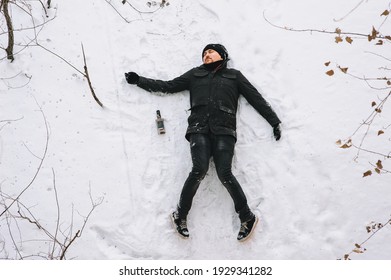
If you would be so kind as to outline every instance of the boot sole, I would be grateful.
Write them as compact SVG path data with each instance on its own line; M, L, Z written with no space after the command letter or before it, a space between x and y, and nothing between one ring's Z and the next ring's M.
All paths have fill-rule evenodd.
M189 239L189 236L184 236L177 231L177 225L175 223L174 218L171 212L170 216L171 222L172 220L172 224L174 228L174 229L177 234L178 235L183 239Z
M256 227L259 219L257 218L259 217L255 217L256 220L255 221L251 231L250 232L248 236L240 240L237 241L241 242L244 242L248 240L253 234Z

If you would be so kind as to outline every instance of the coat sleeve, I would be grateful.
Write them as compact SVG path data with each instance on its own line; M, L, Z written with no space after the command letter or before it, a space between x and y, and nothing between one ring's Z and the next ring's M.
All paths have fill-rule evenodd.
M140 76L139 81L136 85L141 88L150 92L176 93L181 91L188 90L190 85L190 79L192 74L192 70L191 70L178 77L168 81L158 80L148 78Z
M258 91L247 79L239 70L238 75L238 86L240 94L244 96L247 101L262 115L271 126L277 125L281 122L277 115L273 110L270 105L262 96Z

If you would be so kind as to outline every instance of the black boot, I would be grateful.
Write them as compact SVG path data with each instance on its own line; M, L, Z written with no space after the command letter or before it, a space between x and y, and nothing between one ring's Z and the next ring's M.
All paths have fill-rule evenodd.
M242 242L246 240L250 237L254 230L258 221L258 218L254 215L250 220L241 223L241 227L238 235L237 238L238 241Z
M172 213L171 218L175 228L179 235L183 238L187 238L189 237L189 233L187 227L187 223L186 219L181 219L179 216L178 211L176 211Z

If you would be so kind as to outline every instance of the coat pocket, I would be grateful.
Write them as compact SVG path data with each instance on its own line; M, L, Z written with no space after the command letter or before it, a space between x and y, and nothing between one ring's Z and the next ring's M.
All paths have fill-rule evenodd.
M229 114L234 115L236 114L235 110L232 109L222 105L219 105L219 110L223 111L224 112Z
M236 128L236 112L232 109L229 108L225 106L220 105L218 108L219 109L218 113L215 119L217 127L218 126L224 127L235 130Z
M222 77L228 79L233 80L237 78L237 75L232 73L226 73L222 74Z
M195 95L199 95L200 94L195 91L197 91L201 92L201 95L205 94L206 90L207 92L208 84L209 84L208 81L209 79L207 78L208 74L208 72L204 71L197 71L193 73L193 75L192 80L190 88L191 92L195 93Z
M220 85L222 86L224 91L228 91L227 90L230 92L235 91L237 88L237 75L233 73L223 73L220 80Z
M198 72L194 72L193 75L194 76L198 78L200 78L204 77L208 75L208 72L206 71L196 71Z

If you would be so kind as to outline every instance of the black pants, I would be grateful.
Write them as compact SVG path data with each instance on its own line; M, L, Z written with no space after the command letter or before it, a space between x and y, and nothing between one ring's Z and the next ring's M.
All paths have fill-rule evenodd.
M240 220L243 222L251 219L253 215L248 206L246 197L240 185L231 171L232 161L234 153L235 141L234 137L227 135L215 135L211 133L207 134L192 134L190 137L190 144L193 167L187 179L184 184L181 194L178 206L178 210L180 218L186 218L192 204L193 198L196 193L199 186L208 171L210 158L213 157L219 179L228 191L234 202L235 210L239 215Z

